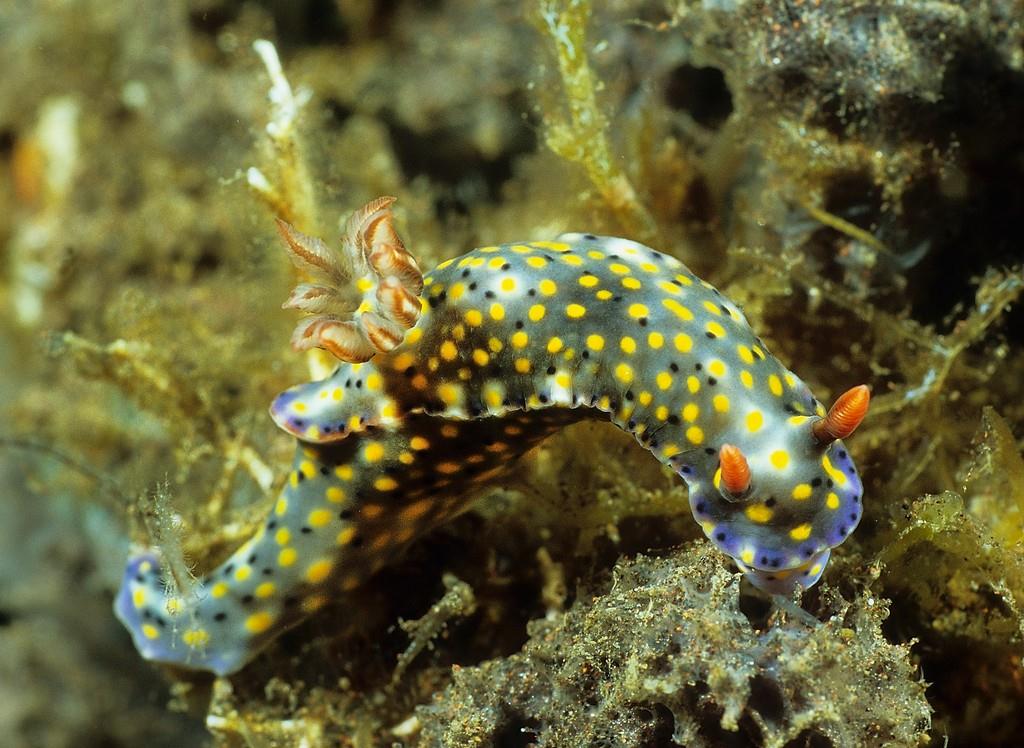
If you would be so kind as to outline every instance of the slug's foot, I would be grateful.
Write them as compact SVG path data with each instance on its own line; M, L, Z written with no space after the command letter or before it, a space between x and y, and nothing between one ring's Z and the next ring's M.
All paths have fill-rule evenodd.
M791 569L779 570L769 570L757 569L747 565L738 559L735 560L740 569L755 587L770 594L788 596L799 585L806 590L818 582L830 558L830 549L826 549L799 566Z

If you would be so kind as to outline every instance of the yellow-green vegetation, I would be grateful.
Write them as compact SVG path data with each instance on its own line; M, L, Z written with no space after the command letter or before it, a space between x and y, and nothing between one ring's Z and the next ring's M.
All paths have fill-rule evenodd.
M1006 745L1024 730L1024 348L1019 220L1024 213L1024 28L1017 0L894 2L443 0L431 3L69 0L58 4L0 3L0 397L0 547L11 550L0 562L0 732L11 746L174 745L610 745ZM681 483L610 426L578 424L526 456L514 482L496 487L471 511L431 534L366 587L329 605L229 681L154 669L140 660L108 610L131 542L160 545L184 588L248 537L280 487L295 442L274 429L265 408L278 391L329 369L330 359L295 355L287 346L294 318L279 308L295 279L273 227L276 215L331 240L350 211L381 194L395 195L398 230L425 268L475 246L583 231L629 235L677 256L739 303L774 354L800 374L824 402L860 381L873 386L873 411L849 444L865 478L865 520L834 556L821 585L788 606L768 608L698 536Z

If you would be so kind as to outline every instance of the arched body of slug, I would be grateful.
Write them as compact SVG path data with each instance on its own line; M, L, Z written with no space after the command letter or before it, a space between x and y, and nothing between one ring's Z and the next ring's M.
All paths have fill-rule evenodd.
M673 467L689 486L691 511L712 543L733 558L756 586L780 594L818 581L832 549L848 536L861 517L861 483L843 443L815 428L826 412L802 382L770 355L735 305L673 258L626 239L573 234L551 241L484 247L445 262L425 276L422 314L399 346L366 362L343 363L331 377L283 392L270 409L277 424L301 439L290 481L263 531L200 585L202 601L172 605L181 624L173 627L152 558L148 575L131 566L116 609L148 658L226 673L238 668L277 632L301 619L330 593L359 584L401 546L463 507L466 496L553 430L582 418L604 417L631 434L660 461ZM737 451L748 471L742 482L719 456L724 445ZM848 409L834 423L849 427ZM197 616L202 634L186 626ZM724 487L719 464L728 470Z

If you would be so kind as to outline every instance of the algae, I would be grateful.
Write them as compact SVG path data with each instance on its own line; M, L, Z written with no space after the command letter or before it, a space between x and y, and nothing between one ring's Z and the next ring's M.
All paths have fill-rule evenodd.
M1024 695L1024 336L1019 225L1024 138L1024 7L1019 0L880 2L729 0L326 2L65 0L0 6L0 259L0 409L0 548L0 729L10 745L678 745L1006 745L1021 733ZM685 489L618 432L579 424L528 455L515 482L493 488L472 511L426 537L364 589L331 604L231 680L155 670L139 659L108 609L130 543L160 542L176 562L180 584L218 562L247 536L271 502L294 444L271 427L265 408L275 394L330 364L288 351L289 316L278 309L294 279L272 223L281 214L307 233L334 237L348 212L382 193L395 195L400 232L425 266L477 245L581 231L628 234L674 254L739 302L775 354L806 378L822 401L860 381L873 385L873 414L850 445L866 479L865 521L799 607L768 609L702 542L682 507Z

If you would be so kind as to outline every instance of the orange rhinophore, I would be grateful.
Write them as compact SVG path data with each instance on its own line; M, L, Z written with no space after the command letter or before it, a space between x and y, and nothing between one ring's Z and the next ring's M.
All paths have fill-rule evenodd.
M839 439L844 439L850 436L860 424L868 411L870 400L870 389L865 385L861 385L852 388L839 397L824 418L814 423L812 427L812 433L820 443L827 444Z
M740 496L748 490L751 480L751 474L748 462L740 449L732 444L723 444L719 453L722 486L733 496Z

